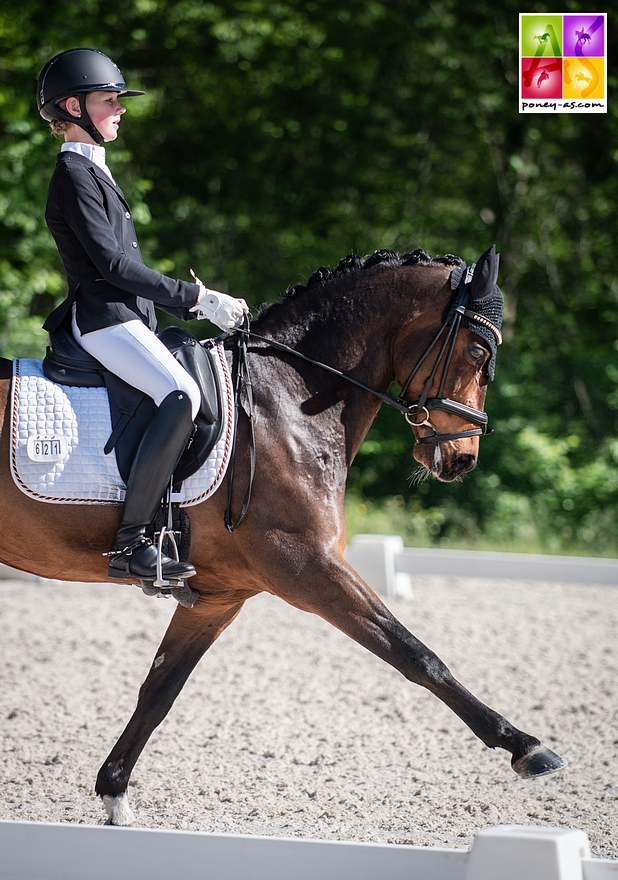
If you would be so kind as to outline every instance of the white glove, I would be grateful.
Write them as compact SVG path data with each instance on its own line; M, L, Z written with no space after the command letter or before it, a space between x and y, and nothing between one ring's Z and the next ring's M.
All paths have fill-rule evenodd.
M197 320L207 319L224 331L230 331L239 327L242 323L245 315L250 315L250 311L244 299L236 299L227 294L209 289L199 280L192 270L190 270L193 277L199 288L197 304L188 311L196 313Z

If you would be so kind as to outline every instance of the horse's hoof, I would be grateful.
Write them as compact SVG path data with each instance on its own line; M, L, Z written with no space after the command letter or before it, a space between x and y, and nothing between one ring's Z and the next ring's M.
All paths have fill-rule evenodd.
M108 817L106 825L125 827L135 827L138 825L137 820L129 804L127 792L124 792L116 796L106 795L101 795Z
M516 760L512 761L512 767L515 772L523 778L539 777L551 774L560 770L566 766L566 762L557 754L542 745L538 745L530 751Z

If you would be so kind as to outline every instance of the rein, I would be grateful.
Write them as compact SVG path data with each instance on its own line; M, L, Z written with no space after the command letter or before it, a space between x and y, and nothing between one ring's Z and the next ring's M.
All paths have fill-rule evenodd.
M501 340L500 331L484 318L468 308L470 297L470 282L474 265L466 271L464 266L457 288L455 299L442 326L411 372L402 389L400 395L396 398L387 393L376 390L346 373L312 358L284 344L246 329L239 330L241 334L266 343L274 349L287 353L333 374L379 398L383 402L401 412L412 427L429 427L434 434L416 439L418 443L441 442L471 436L484 436L494 432L488 425L488 417L486 413L443 396L446 379L461 322L463 316L476 320L493 331L499 344ZM427 357L437 344L446 328L446 334L432 370L417 401L408 403L404 398L410 384ZM433 410L445 411L480 426L470 430L444 434L438 433L430 422L429 413ZM437 397L430 398L429 394L444 354L447 353ZM412 416L424 416L421 422L413 421Z
M250 501L255 470L256 455L253 416L253 401L252 386L247 359L247 336L250 317L246 316L245 321L246 326L241 329L236 337L236 347L233 356L234 396L235 418L232 446L230 456L228 483L228 500L224 518L225 526L229 532L235 531L244 521ZM247 403L246 412L249 422L249 439L250 471L248 485L239 516L234 523L232 515L232 501L239 411L242 407L242 393L244 388ZM219 337L217 341L222 341L231 334L225 333Z

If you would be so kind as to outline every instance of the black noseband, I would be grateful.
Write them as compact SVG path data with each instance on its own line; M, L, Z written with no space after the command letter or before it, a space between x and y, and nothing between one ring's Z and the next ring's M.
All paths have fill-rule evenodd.
M493 433L493 429L488 428L488 414L447 398L430 398L426 402L420 414L424 411L426 415L422 422L413 421L411 412L406 413L405 418L412 427L421 427L426 426L434 430L429 418L429 412L433 410L442 410L458 416L466 420L480 425L480 428L446 434L435 433L429 436L417 438L417 443L427 443L459 439L470 436L482 436Z

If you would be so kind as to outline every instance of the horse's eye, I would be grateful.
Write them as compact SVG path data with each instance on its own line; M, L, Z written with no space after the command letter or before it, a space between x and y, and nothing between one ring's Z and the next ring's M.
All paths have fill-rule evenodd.
M468 347L469 354L472 360L479 365L483 364L487 356L486 350L479 345L472 345Z

